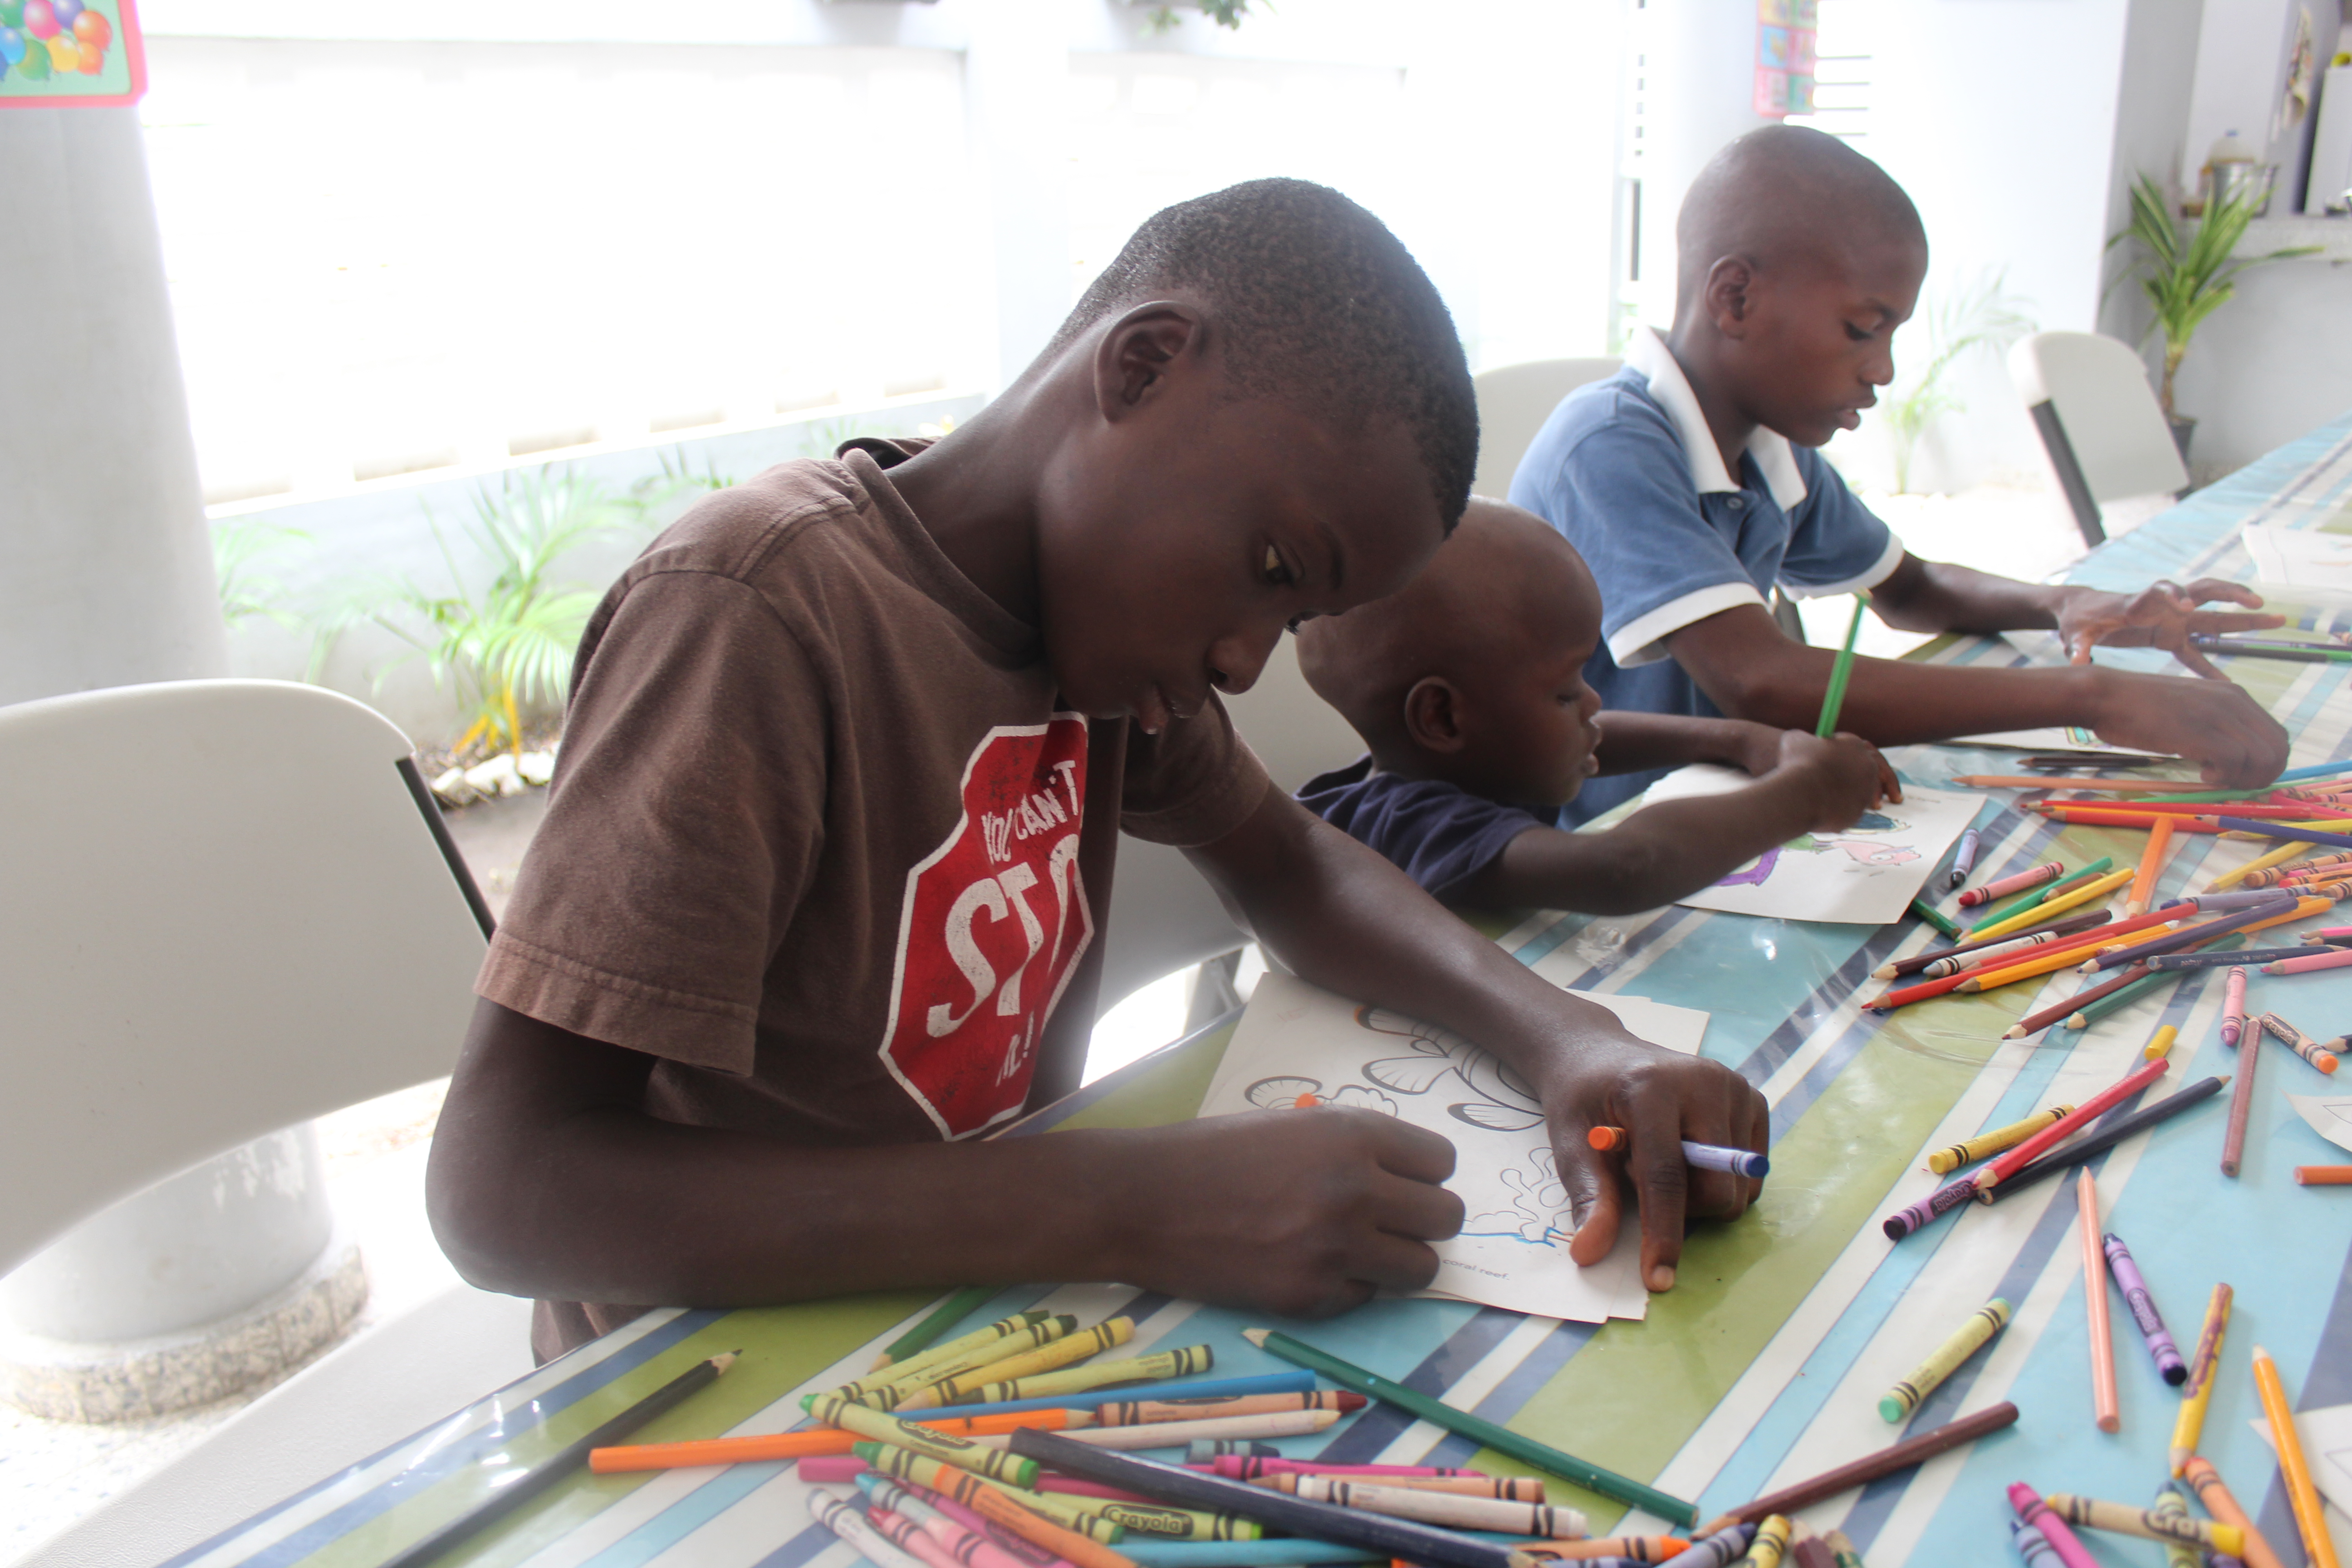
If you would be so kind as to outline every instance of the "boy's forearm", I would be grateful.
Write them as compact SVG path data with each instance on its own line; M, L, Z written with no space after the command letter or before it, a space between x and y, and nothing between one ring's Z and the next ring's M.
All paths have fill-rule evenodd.
M1613 829L1581 834L1538 826L1517 837L1474 884L1471 895L1480 903L1510 908L1550 908L1608 915L1649 910L1711 885L1757 856L1807 831L1818 808L1805 778L1784 773L1725 795L1670 801L1641 809Z
M2054 628L2063 587L2027 584L1946 563L1928 562L1907 556L1894 574L1872 592L1873 607L1884 623L1899 630L1933 633L1963 632L1990 635L2010 629Z
M1610 710L1598 715L1603 739L1594 752L1603 775L1708 763L1751 769L1759 759L1768 769L1777 740L1762 726L1742 720Z
M1259 940L1288 968L1316 984L1450 1028L1487 1047L1540 1088L1546 1070L1584 1045L1629 1039L1614 1015L1549 984L1431 898L1387 860L1308 814L1287 797L1270 793L1265 805L1236 834L1194 857L1240 907Z

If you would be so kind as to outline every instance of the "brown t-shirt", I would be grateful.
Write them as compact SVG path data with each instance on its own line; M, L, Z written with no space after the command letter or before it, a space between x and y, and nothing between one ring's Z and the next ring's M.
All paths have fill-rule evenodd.
M1118 829L1178 847L1215 841L1258 806L1269 784L1218 702L1149 738L1125 721L1093 722L1061 708L1036 629L1004 611L950 563L870 456L898 462L917 446L863 442L840 460L789 462L695 505L620 577L592 618L580 647L550 805L477 984L480 995L544 1022L657 1057L646 1109L664 1120L832 1146L971 1137L1021 1114L1039 1053L1082 1052L1090 1028ZM541 1302L533 1340L545 1356L634 1317L635 1306Z

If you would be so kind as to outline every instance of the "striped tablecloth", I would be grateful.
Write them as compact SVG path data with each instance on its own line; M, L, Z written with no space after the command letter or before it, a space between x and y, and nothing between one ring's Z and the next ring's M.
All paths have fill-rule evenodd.
M2086 1031L2002 1044L2000 1032L2038 999L2024 987L1875 1016L1860 1011L1874 965L1928 944L1916 921L1882 929L1766 921L1674 908L1628 919L1544 914L1493 932L1517 958L1566 985L1643 994L1711 1013L1705 1049L1759 1085L1773 1104L1773 1175L1749 1216L1693 1236L1674 1292L1654 1300L1647 1321L1593 1327L1435 1300L1387 1301L1299 1331L1337 1353L1718 1511L1893 1441L1875 1400L1973 1309L1998 1294L2017 1312L2001 1339L1927 1400L1911 1431L2007 1397L2024 1413L2010 1432L1808 1512L1815 1526L1841 1525L1875 1567L1956 1568L2010 1561L2003 1490L2011 1480L2145 1505L2161 1481L2178 1395L2159 1383L2126 1314L2116 1314L2123 1430L2104 1436L2093 1424L2073 1184L2053 1181L1993 1208L1972 1205L1897 1246L1878 1223L1929 1189L1922 1153L2119 1078L2160 1023L2181 1027L2168 1089L2235 1066L2216 1035L2220 975L2208 971ZM799 1392L845 1381L927 1302L906 1292L773 1310L656 1311L173 1562L365 1568L466 1509L509 1470L569 1441L706 1355L744 1350L735 1372L645 1434L649 1440L792 1426ZM2217 1279L2236 1287L2236 1313L2202 1445L2291 1564L2303 1560L2268 1451L2248 1425L2260 1410L2245 1367L2252 1344L2270 1349L2302 1409L2352 1404L2352 1190L2296 1188L2292 1166L2347 1159L2302 1124L2284 1095L2324 1092L2330 1080L2268 1046L2246 1163L2235 1182L2217 1173L2224 1096L2095 1163L2109 1227L2126 1237L2185 1349ZM847 1568L852 1554L810 1521L790 1467L762 1464L569 1482L449 1561L556 1567ZM2074 579L2114 587L2250 570L2237 531L2252 521L2352 532L2352 415L2204 491L2086 559ZM1037 1287L1005 1291L972 1321L1032 1305L1138 1319L1136 1347L1208 1342L1223 1374L1276 1367L1239 1336L1256 1319L1114 1287ZM1230 1029L1184 1041L1037 1118L1038 1128L1150 1124L1192 1113ZM2290 727L2297 765L2345 756L2352 720L2345 666L2241 662L2231 672ZM2055 826L1989 799L1979 874L1997 875L2051 857L2137 856L2139 834ZM1378 1406L1289 1451L1351 1461L1465 1463L1473 1446ZM2352 973L2258 983L2256 995L2322 1037L2352 1029ZM2248 858L2246 846L2187 835L2162 884L2168 893ZM2004 766L1992 753L1911 747L1895 760L1919 784ZM1915 657L1953 664L2022 662L2008 642L1948 638ZM2160 1562L2157 1545L2109 1537L2108 1561ZM2294 606L2305 625L2352 626L2352 611ZM1554 1487L1610 1527L1618 1506ZM2068 973L2037 993L2045 1004L2078 984Z

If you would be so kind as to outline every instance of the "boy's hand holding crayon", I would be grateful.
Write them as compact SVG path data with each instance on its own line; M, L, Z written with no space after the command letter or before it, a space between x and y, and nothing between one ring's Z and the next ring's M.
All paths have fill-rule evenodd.
M1816 815L1808 830L1815 833L1842 832L1885 800L1902 800L1900 780L1874 745L1858 736L1843 731L1825 740L1797 730L1778 731L1778 763L1769 776L1788 778Z

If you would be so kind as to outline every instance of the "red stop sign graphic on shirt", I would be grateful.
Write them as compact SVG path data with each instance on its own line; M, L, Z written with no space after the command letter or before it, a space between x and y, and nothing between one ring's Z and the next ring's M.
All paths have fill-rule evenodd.
M1076 714L1061 714L1044 726L992 729L969 758L961 787L962 816L944 842L908 872L882 1060L947 1138L961 1138L1018 1114L1026 1098L1039 1038L1094 931L1077 863L1086 777L1087 724Z

